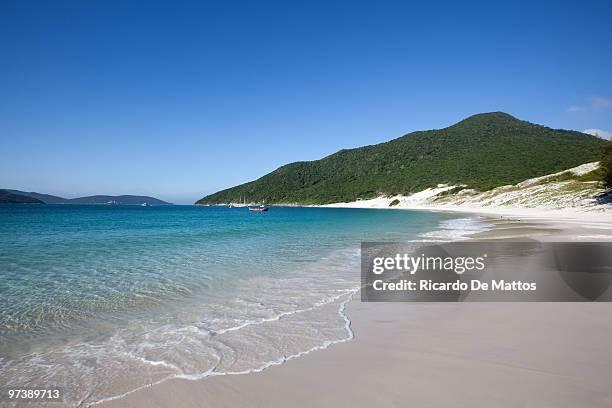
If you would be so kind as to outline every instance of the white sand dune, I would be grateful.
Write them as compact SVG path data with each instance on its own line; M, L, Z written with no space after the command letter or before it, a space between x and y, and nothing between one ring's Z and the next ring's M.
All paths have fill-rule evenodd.
M399 195L388 197L378 197L373 199L324 205L325 207L348 208L365 208L426 210L433 211L450 211L512 216L528 218L550 218L601 221L612 221L612 203L603 204L598 202L596 196L604 192L598 182L586 182L574 179L562 179L568 172L579 177L598 168L598 163L588 163L560 172L540 177L529 179L515 185L502 186L485 192L479 192L462 186L441 184L434 188L429 188L408 196ZM396 200L400 203L393 206L389 205Z

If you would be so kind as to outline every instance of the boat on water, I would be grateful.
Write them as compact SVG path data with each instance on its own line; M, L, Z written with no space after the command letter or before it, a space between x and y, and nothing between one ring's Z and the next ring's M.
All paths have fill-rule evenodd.
M264 205L259 205L261 206L249 207L248 206L248 210L252 212L264 212L268 211L268 207L267 207Z
M234 208L247 207L248 205L246 202L246 197L243 198L242 195L237 203L230 203L229 206L230 208Z
M140 205L140 206L145 207L150 207L151 205L145 202L141 204Z

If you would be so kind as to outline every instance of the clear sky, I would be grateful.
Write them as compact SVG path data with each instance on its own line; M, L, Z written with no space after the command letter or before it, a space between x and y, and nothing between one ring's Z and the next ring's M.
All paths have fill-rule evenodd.
M287 162L316 159L342 149L385 141L414 130L446 127L474 113L501 110L526 120L557 128L612 130L612 1L497 2L283 1L222 2L35 1L0 0L0 187L55 194L70 197L94 194L148 194L177 203L190 203L208 193L257 178Z

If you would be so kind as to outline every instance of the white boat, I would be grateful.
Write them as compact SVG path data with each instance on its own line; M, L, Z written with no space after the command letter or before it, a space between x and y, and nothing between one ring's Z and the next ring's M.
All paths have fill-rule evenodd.
M234 202L233 207L248 207L247 203L246 202L246 197L241 197L239 198L243 201L241 202L235 203Z

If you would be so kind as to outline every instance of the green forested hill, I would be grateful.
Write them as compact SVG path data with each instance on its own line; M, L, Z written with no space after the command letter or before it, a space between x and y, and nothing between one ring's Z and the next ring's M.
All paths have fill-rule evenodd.
M495 112L475 115L445 129L414 132L385 143L340 151L320 160L287 164L256 180L212 194L199 200L197 204L212 204L238 201L240 196L254 202L324 204L372 197L382 194L406 194L442 183L456 184L461 183L480 190L484 190L555 172L600 159L607 143L596 137L573 131L557 130L519 120L505 113Z

